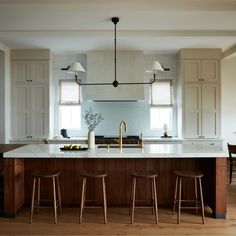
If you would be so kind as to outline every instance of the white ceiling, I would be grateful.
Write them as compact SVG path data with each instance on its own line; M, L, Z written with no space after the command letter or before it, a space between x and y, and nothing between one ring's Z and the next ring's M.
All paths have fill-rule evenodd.
M74 53L95 50L102 50L113 49L114 45L114 26L110 19L114 16L120 17L120 21L117 25L117 48L125 50L141 50L145 52L175 52L182 48L187 48L191 47L198 48L222 48L224 51L236 44L236 0L126 0L44 0L0 0L0 41L11 48L49 48L54 52L70 52Z

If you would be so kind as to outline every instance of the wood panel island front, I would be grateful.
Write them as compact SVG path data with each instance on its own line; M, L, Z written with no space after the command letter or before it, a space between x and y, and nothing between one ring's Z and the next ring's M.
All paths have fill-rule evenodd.
M37 145L27 145L5 153L3 154L4 158L2 159L4 172L4 215L10 217L14 217L23 205L30 205L32 188L32 181L31 172L38 170L53 170L62 171L60 178L62 201L63 206L79 206L80 200L82 180L79 174L83 171L93 171L98 170L107 171L109 174L106 180L107 190L107 198L108 206L128 206L130 202L130 189L131 191L130 174L134 171L155 171L159 172L159 177L157 185L158 195L158 203L160 207L170 207L173 203L175 179L174 176L174 170L198 170L203 172L203 192L205 205L210 207L212 211L212 216L216 218L226 218L226 205L227 153L215 146L184 144L161 144L145 145L144 149L127 146L123 149L113 148L100 148L98 147L84 151L60 151L62 145L54 144L39 144ZM145 204L150 204L151 200L150 191L151 183L141 182L137 191L137 195L139 199L143 199ZM94 199L94 196L99 196L100 186L88 181L87 192L87 199ZM184 184L183 195L184 198L190 198L194 196L194 184L187 182ZM51 197L51 186L42 183L42 199Z

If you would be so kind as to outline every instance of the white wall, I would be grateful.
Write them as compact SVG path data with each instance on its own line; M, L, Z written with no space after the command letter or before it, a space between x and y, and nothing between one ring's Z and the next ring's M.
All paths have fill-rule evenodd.
M81 111L83 116L85 111L91 108L93 111L102 113L104 119L95 130L95 135L100 135L117 136L118 132L118 128L120 121L124 119L126 121L128 128L126 135L139 135L141 132L144 136L159 137L163 134L163 129L150 129L150 115L149 92L149 85L145 85L145 100L136 102L94 102L83 100L81 104ZM54 96L55 100L54 132L53 136L60 134L59 126L58 86L59 80L75 78L70 74L66 73L65 71L61 71L61 67L66 67L70 64L76 61L79 61L87 72L87 58L86 54L54 54L54 78L55 94ZM174 88L176 88L177 80L177 54L148 54L144 56L145 69L150 69L153 61L157 60L165 67L170 68L170 71L162 72L158 73L157 78L160 79L172 79ZM69 130L68 135L72 137L75 136L86 136L88 131L84 119L81 119L81 130ZM176 97L176 89L174 89L174 113L172 130L169 130L169 134L173 136L177 136L176 105L177 104ZM144 73L144 80L148 81L153 78L152 74ZM81 73L79 77L86 82L87 73ZM82 94L83 92L83 86L82 88Z
M228 59L226 59L222 60L222 136L225 140L224 141L224 148L226 148L227 141L228 142L234 144L236 144L236 56L233 57Z
M1 71L1 66L4 67L4 72L0 74L0 103L0 143L8 143L10 138L10 106L11 108L10 101L10 49L0 42L0 49L1 53L0 60L1 60L0 65L0 69Z

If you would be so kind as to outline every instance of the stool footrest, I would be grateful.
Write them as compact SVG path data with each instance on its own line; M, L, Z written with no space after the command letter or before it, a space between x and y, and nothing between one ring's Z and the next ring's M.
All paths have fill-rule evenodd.
M83 206L83 208L103 208L105 206L102 205L100 206Z

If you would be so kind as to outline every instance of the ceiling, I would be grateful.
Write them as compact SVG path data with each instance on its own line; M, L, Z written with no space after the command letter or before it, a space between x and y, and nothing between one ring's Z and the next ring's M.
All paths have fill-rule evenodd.
M112 50L114 46L114 26L111 21L111 17L116 16L120 18L120 22L117 25L117 50L141 50L147 53L163 52L164 53L176 52L181 48L222 48L224 52L236 44L236 0L171 0L70 0L0 0L0 42L11 48L49 48L54 52L60 53L64 52L69 53L82 53L94 50Z

